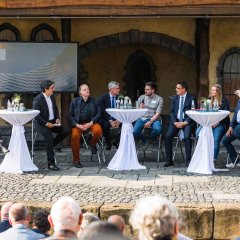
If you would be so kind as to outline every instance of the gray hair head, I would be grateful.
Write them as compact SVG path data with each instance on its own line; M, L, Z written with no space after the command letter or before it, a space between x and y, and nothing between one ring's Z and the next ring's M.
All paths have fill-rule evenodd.
M112 81L108 83L108 89L110 90L111 89L119 86L119 83L115 81Z
M132 225L133 229L138 230L140 236L141 236L145 239L150 240L154 240L162 237L169 236L173 236L175 233L175 228L177 223L179 219L179 213L177 208L170 201L159 196L152 196L143 198L137 201L136 205L131 215L129 220L131 225Z
M83 219L81 224L81 228L84 229L91 223L97 221L101 220L99 218L99 217L92 213L88 212L87 212L83 214Z
M9 218L11 221L12 222L17 222L21 221L26 220L28 219L28 215L29 213L27 207L21 203L16 203L12 205L9 210Z
M81 213L81 209L79 205L73 198L64 196L66 197L61 197L60 199L55 202L51 209L51 217L54 225L54 229L55 231L60 230L69 229L73 228L79 224L79 217Z

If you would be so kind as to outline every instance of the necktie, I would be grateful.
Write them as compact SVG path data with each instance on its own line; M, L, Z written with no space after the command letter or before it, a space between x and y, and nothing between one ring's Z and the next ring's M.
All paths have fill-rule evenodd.
M180 117L179 115L180 118L179 119L181 123L183 120L183 110L184 104L183 103L184 97L181 97L181 98L180 102L181 100L180 105Z
M111 97L111 107L114 108L115 108L115 97Z

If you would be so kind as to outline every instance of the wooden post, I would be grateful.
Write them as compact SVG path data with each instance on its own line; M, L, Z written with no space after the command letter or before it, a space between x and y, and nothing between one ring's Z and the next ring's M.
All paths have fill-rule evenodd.
M209 50L209 28L210 20L208 19L202 18L200 19L196 19L196 30L195 37L196 59L196 67L197 75L196 82L198 98L203 97L208 97L209 93L209 69L208 71L210 55Z
M69 129L70 129L68 118L69 107L71 102L71 94L67 93L62 93L61 96L61 119L63 126L64 126ZM61 19L62 38L62 42L71 42L71 19ZM70 136L69 136L63 140L62 143L63 146L69 146L70 144Z

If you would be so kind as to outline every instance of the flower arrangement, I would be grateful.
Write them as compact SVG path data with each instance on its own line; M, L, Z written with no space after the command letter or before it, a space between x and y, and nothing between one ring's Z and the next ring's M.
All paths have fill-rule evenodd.
M21 100L21 98L22 98L20 94L14 94L12 98L12 102L16 104L19 104Z
M201 108L204 110L208 111L208 110L212 109L211 100L207 98L201 98L200 103L203 103L201 105L203 106Z

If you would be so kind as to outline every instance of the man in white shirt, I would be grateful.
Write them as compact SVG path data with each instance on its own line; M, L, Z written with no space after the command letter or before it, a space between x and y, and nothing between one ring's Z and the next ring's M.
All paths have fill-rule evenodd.
M54 147L64 139L68 135L68 131L62 126L59 117L59 112L56 103L54 95L53 97L54 87L54 82L49 80L45 80L47 81L42 82L40 87L41 87L42 92L34 98L33 103L33 108L40 111L39 115L36 116L35 121L35 125L36 131L42 134L45 140L48 162L48 169L56 171L60 169L56 166L54 152ZM53 132L57 134L53 139Z

